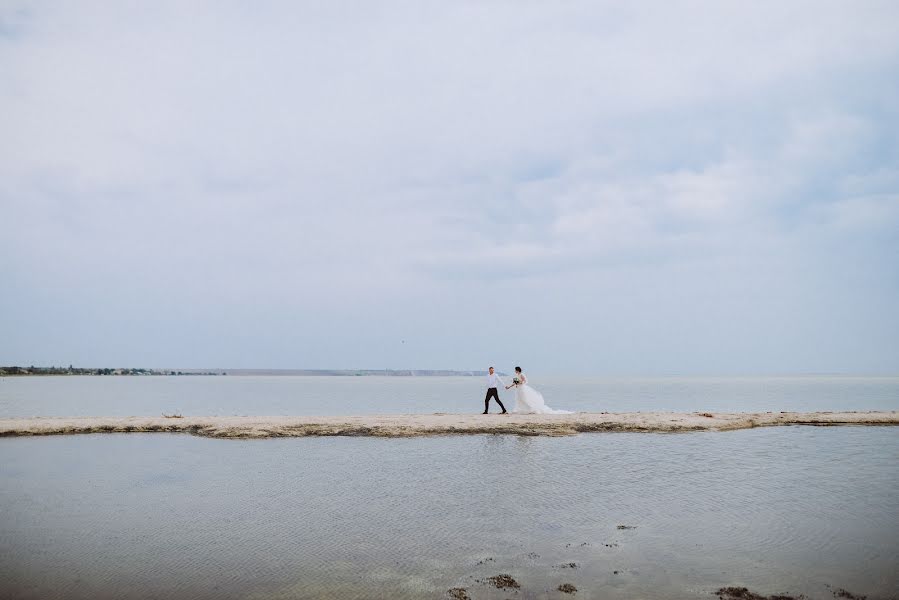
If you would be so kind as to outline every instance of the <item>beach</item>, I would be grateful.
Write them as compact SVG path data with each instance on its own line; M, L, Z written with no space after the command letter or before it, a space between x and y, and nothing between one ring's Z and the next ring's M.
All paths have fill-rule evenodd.
M899 411L868 411L828 412L751 412L729 413L694 412L576 413L563 415L503 414L450 414L446 413L348 416L167 416L91 417L44 417L0 419L0 436L29 436L98 433L155 432L182 432L212 438L256 438L333 436L400 438L445 435L505 434L527 436L563 436L594 432L633 432L666 433L737 430L759 427L795 425L836 426L845 425L899 425Z

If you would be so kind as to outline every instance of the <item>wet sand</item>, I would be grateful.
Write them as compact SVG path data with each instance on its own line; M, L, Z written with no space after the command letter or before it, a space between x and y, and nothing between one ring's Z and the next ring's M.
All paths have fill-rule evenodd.
M329 436L413 437L434 435L505 434L533 436L560 436L591 432L663 432L721 431L780 425L899 425L899 411L870 411L866 412L752 413L579 413L564 415L488 414L420 414L353 416L264 416L104 417L41 417L0 419L0 436L20 436L115 432L184 432L206 437L243 439L251 438Z

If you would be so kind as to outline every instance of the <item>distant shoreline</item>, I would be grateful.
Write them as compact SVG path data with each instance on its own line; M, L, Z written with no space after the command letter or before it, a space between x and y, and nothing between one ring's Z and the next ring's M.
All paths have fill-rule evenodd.
M106 368L54 367L31 367L8 366L0 368L0 377L49 376L259 376L381 376L418 377L441 376L486 376L487 371L469 370L379 369L192 369ZM502 377L507 374L499 373Z
M242 439L255 438L327 436L402 438L441 435L504 434L531 436L562 436L593 432L645 432L668 433L707 431L722 431L772 426L797 425L833 426L842 425L899 425L899 411L866 411L862 412L673 413L659 412L637 413L577 413L564 415L494 414L414 414L318 417L310 416L223 416L95 417L41 417L0 419L0 437L96 433L155 432L183 432L205 437Z

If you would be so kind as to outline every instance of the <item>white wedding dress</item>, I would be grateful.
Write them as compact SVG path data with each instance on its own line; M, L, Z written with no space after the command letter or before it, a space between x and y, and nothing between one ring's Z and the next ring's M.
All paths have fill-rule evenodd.
M512 413L539 414L572 414L572 411L560 410L556 410L547 406L541 393L528 385L526 376L522 373L517 377L522 381L514 386L516 390L515 405Z

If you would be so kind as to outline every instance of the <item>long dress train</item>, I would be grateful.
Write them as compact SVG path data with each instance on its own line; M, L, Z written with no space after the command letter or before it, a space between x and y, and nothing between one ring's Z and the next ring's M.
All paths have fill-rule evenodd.
M520 383L515 386L516 388L515 406L512 412L516 413L549 414L572 414L572 411L560 410L553 409L547 406L541 393L528 385L526 377L522 374Z

